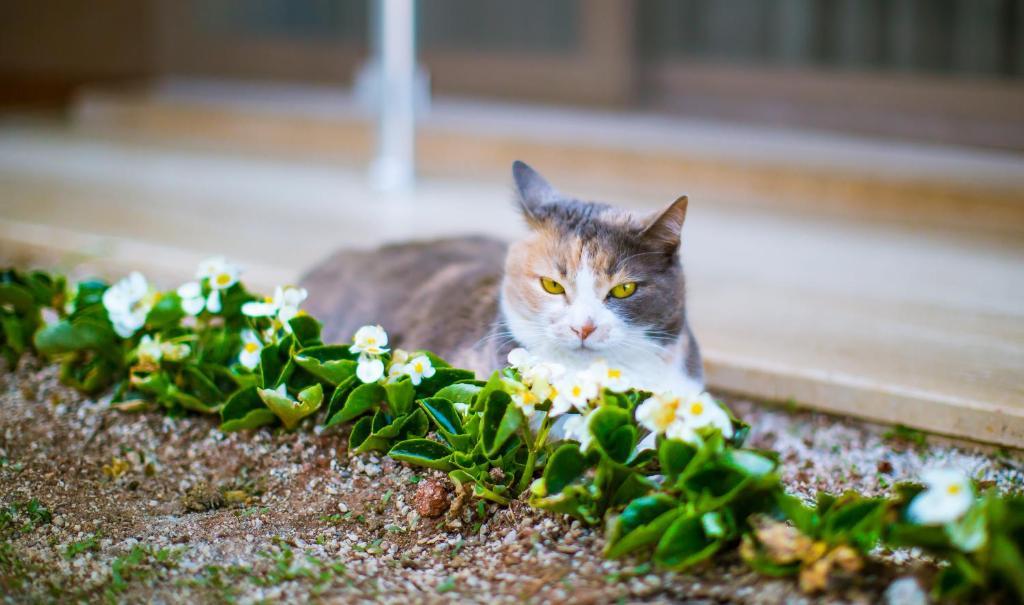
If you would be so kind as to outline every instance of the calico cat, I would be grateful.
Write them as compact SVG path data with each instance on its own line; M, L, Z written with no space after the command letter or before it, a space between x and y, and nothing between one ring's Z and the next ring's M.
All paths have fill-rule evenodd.
M310 292L308 311L323 320L325 342L342 342L363 324L380 324L390 333L392 346L432 350L456 366L474 369L481 377L505 365L508 351L523 346L533 355L577 371L600 359L622 369L639 386L653 390L667 389L687 391L704 386L700 350L687 322L684 275L678 252L687 203L685 195L653 217L643 217L602 204L564 197L527 164L516 161L512 167L521 212L530 228L529 236L510 245L489 238L473 237L387 246L371 252L340 251L312 270L301 283Z

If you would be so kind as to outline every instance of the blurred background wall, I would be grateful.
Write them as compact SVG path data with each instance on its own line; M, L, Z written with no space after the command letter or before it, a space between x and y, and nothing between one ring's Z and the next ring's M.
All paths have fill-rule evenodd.
M661 111L676 114L763 124L806 127L1010 149L1024 149L1024 119L1021 105L1024 68L1024 0L649 0L632 2L611 0L434 0L420 6L417 31L420 52L436 93ZM371 48L373 11L368 0L109 0L100 6L69 0L7 0L0 8L0 103L64 103L81 84L177 76L221 77L349 85Z

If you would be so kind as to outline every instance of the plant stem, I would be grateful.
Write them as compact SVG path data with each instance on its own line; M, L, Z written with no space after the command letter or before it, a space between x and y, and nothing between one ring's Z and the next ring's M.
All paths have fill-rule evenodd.
M520 494L528 488L531 481L532 481L536 463L537 453L545 442L548 433L550 429L550 417L546 412L544 418L537 432L536 438L532 442L527 438L528 448L528 457L521 477L516 487L516 495Z

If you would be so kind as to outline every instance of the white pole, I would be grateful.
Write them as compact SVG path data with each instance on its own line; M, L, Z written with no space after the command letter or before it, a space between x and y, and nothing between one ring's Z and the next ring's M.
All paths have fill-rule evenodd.
M415 0L377 0L378 18L377 64L379 69L378 124L378 137L377 154L371 169L371 177L378 188L387 191L407 190L412 187L414 180L414 153L415 137L414 114L415 40Z

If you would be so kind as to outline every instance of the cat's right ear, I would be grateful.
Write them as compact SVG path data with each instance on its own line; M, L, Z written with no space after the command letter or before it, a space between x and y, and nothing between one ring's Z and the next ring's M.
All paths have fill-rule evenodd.
M511 167L515 184L520 208L524 216L530 224L535 226L540 223L540 206L559 200L559 194L544 177L526 163L516 160Z

